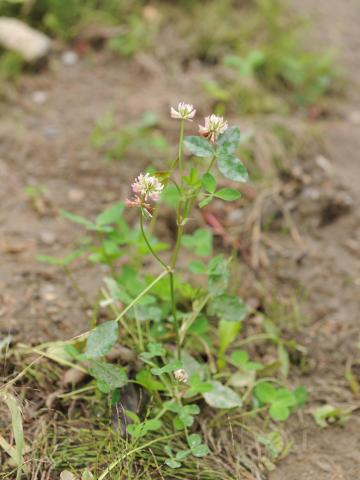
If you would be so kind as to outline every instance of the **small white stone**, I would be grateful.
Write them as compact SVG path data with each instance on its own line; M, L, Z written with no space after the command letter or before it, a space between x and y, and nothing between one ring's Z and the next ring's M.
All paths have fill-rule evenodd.
M51 245L55 242L56 238L56 236L54 232L48 231L43 231L41 232L40 233L40 238L41 242L47 245Z
M78 55L76 52L72 51L68 50L70 51L65 51L62 55L62 63L66 66L73 66L77 64L79 59Z
M26 61L34 62L48 55L51 47L51 40L44 34L30 27L23 22L14 18L0 17L0 45L8 49L13 50L20 54Z
M32 101L36 104L41 105L45 104L48 98L48 96L47 92L41 91L34 91L32 95Z

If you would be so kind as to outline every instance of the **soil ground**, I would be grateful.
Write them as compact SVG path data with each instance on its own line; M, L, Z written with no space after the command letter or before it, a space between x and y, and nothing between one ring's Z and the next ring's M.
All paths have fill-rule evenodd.
M314 395L330 403L344 401L343 393L345 362L356 355L355 344L359 337L360 317L360 219L359 211L360 201L360 163L359 159L360 139L359 133L360 121L360 58L359 53L360 39L358 26L360 22L360 3L353 0L344 4L341 0L323 1L302 0L294 3L318 28L312 33L314 41L333 47L338 54L349 80L346 97L341 106L339 118L325 122L324 129L327 156L331 161L335 176L341 180L351 194L354 202L351 214L343 217L333 224L319 231L310 240L315 255L309 265L297 271L304 283L311 286L307 306L312 324L306 334L310 341L311 349L317 359L317 367L309 381ZM360 417L354 415L345 428L337 427L333 429L323 430L307 427L298 430L297 454L289 456L271 476L271 480L356 480L360 478Z
M129 180L139 172L143 159L108 163L99 160L99 154L89 145L89 136L97 119L111 108L116 109L119 123L138 118L148 109L165 118L170 104L184 98L199 105L199 114L205 113L206 100L202 100L197 80L199 73L196 69L176 78L161 70L162 66L111 58L103 54L94 54L80 60L75 66L66 67L54 58L48 72L22 80L12 101L1 106L0 139L0 248L2 259L0 270L0 332L2 336L10 333L15 341L34 344L43 340L68 338L89 328L92 302L80 298L67 277L57 268L40 264L35 260L38 254L62 256L71 250L74 241L82 232L58 215L58 209L63 208L91 218L106 206L128 194ZM313 400L354 408L360 406L350 393L344 375L346 363L360 356L355 344L359 340L360 284L360 164L359 160L360 142L360 37L358 31L360 23L360 3L356 0L351 0L344 5L341 0L303 0L297 3L302 12L311 16L318 29L314 34L316 41L339 49L341 59L349 77L348 91L338 108L339 116L323 121L325 140L324 156L328 159L334 180L341 183L353 203L349 212L322 228L303 229L298 225L309 253L301 264L284 257L273 272L273 280L279 285L305 285L308 293L304 308L311 324L300 334L299 342L307 347L315 362L315 367L309 376L298 380L308 386ZM354 413L346 427L332 427L322 431L309 420L291 421L289 425L297 441L295 452L287 458L271 476L272 480L360 480L360 418ZM92 300L101 281L102 274L97 267L91 268L79 263L74 272L75 279ZM33 204L24 190L30 185L47 187ZM42 105L34 102L36 91L46 92L46 100ZM269 282L269 271L263 274Z

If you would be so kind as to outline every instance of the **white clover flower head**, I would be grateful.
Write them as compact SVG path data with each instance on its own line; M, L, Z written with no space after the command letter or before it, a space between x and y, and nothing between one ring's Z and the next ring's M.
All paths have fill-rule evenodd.
M144 174L140 174L132 185L132 189L135 194L143 201L151 200L155 202L159 199L160 194L164 187L162 183L154 176L153 176L148 173Z
M207 138L212 142L215 143L219 135L223 133L228 127L228 123L223 119L225 118L213 114L205 118L205 125L203 126L199 125L199 134Z
M180 383L187 383L189 379L189 376L186 370L182 369L178 369L174 371L174 376L176 380Z
M193 106L192 104L187 104L181 101L178 105L178 109L176 110L175 108L171 107L170 114L171 112L171 118L178 119L180 119L192 121L196 113L196 111Z

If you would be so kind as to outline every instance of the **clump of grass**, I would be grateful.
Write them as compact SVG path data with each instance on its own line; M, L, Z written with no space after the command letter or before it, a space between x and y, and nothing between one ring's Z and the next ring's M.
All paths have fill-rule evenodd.
M116 124L113 112L109 111L98 120L90 138L91 144L101 152L107 160L120 160L130 153L134 155L141 155L147 158L153 158L164 159L169 154L170 146L159 128L159 120L157 116L150 112L145 113L139 120L132 122L127 122L125 126L119 127Z
M326 97L335 88L339 75L333 64L332 56L329 52L323 53L309 52L303 41L305 34L305 25L303 20L289 10L284 2L277 0L259 0L239 5L229 0L224 2L209 1L205 10L201 4L195 3L191 6L192 19L183 16L180 23L181 33L189 38L188 56L196 57L206 64L216 65L216 77L204 83L205 91L217 104L219 109L231 108L235 100L240 113L262 113L277 112L283 114L298 108L306 108L317 103ZM192 28L195 23L197 28Z

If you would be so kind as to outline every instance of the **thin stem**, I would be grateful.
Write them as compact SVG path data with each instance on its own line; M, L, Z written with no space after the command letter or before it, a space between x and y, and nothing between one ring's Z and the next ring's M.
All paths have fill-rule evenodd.
M211 160L205 173L209 173L213 166L214 162L216 158L216 155L214 154Z
M184 132L184 128L185 120L181 118L180 127L179 147L178 150L178 161L180 177L181 186L182 184L183 167L182 163L183 165L182 159L183 161L183 144Z
M166 269L157 277L141 292L139 294L114 320L115 322L119 322L134 305L145 295L164 277L169 274L169 270L167 266ZM63 343L67 343L86 339L89 334L90 334L92 330L88 330L90 331L85 332L70 339Z
M176 305L174 287L174 275L172 271L170 273L169 271L170 291L172 308L172 312L175 330L177 346L177 358L180 359L181 357L181 349L180 334L180 330L179 323L176 312Z
M174 289L174 276L173 272L170 267L166 265L153 249L145 233L143 223L143 215L141 210L140 212L140 221L141 231L144 239L151 253L154 257L162 266L168 270L169 275L170 291L172 311L174 325L177 343L177 358L181 359L180 358L181 354L180 353L180 343L179 328L179 324L176 313L176 305ZM142 339L141 328L137 320L137 326L140 345L142 343Z
M139 347L141 351L144 351L144 344L142 331L139 318L137 314L136 313L136 305L135 308L135 317L137 332L138 335Z
M131 329L129 328L127 324L124 320L120 320L119 322L127 333L128 333L134 342L136 343L136 338L133 333ZM114 315L118 316L119 314L119 309L113 304L115 303L110 303L109 306L112 311ZM104 289L103 288L101 292L106 300L111 300L111 299L108 294L108 292Z
M141 208L140 211L140 225L142 234L145 241L151 253L154 257L164 268L168 270L169 268L165 263L157 254L153 249L148 239L144 230L143 218L143 214Z

